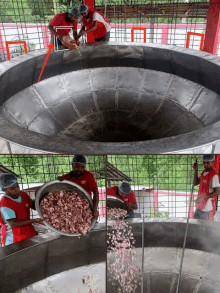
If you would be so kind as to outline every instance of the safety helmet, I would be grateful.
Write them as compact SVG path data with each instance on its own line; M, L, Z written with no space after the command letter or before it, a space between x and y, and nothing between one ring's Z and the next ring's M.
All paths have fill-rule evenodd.
M215 161L215 155L203 155L202 158L203 162L206 161L212 162Z
M10 173L3 173L5 174L1 174L0 177L0 188L3 189L11 187L15 184L17 183L17 178L14 174Z
M86 160L85 156L81 155L75 155L72 159L72 164L82 164L86 166Z
M78 8L74 7L68 11L68 13L76 17L81 17L81 13L80 13Z
M120 183L118 186L119 190L123 193L127 195L130 194L131 190L131 187L129 183L124 181L125 182Z
M80 4L79 10L80 14L82 14L88 11L88 6L87 6L83 4L81 6Z

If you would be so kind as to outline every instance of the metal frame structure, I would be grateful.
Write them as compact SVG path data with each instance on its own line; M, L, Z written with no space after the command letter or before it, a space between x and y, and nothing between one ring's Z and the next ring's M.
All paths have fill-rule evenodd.
M112 26L112 36L111 41L128 41L132 38L129 26L134 29L142 28L143 25L147 30L146 41L150 43L166 43L171 45L184 46L186 42L187 32L201 33L205 33L204 51L218 55L219 42L220 14L220 7L218 0L214 0L199 2L194 1L190 2L178 2L174 0L170 0L165 3L158 0L151 0L150 2L145 0L122 1L118 0L113 2L86 0L83 2L90 7L94 8L103 13L106 17L110 19ZM54 14L66 11L72 6L79 6L83 1L77 0L73 2L60 0L56 0L47 4L42 4L39 0L35 0L30 4L27 0L23 0L12 5L10 12L7 10L11 0L6 0L2 6L0 24L0 51L3 55L2 59L7 60L4 56L5 48L5 41L13 41L13 35L16 40L26 40L27 44L33 43L36 49L47 48L49 40L47 24ZM199 49L199 40L194 37L190 43L190 48ZM135 41L140 42L144 42L141 32L135 34ZM92 33L88 33L87 38L87 42L95 42Z
M51 181L57 179L57 177L67 173L72 170L71 162L72 156L70 155L0 155L0 164L6 168L16 173L19 179L18 180L21 189L28 193L32 199L35 199L36 190L46 182ZM88 156L87 159L88 163L86 169L92 172L97 182L99 188L100 198L99 210L100 216L98 220L105 219L105 180L99 177L99 172L105 172L105 156ZM32 210L32 218L38 217L38 213Z
M139 285L136 292L147 293L161 292L176 293L182 249L186 224L186 220L182 219L150 219L144 219L143 232L142 229L143 219L131 219L129 221L135 241L135 260L128 264L134 265L141 269L142 263L142 258L144 254L143 274L140 275L143 280L143 289ZM208 292L219 292L220 283L217 272L219 267L220 254L219 245L219 223L194 220L190 220L189 223L188 237L186 243L186 248L179 290L178 292L184 293L193 292L199 293ZM118 284L117 280L111 281L109 271L107 277L107 292L113 292ZM114 252L108 252L107 256L108 264L114 263ZM107 227L110 235L113 225L113 221L107 221Z
M159 217L164 218L170 217L175 218L184 218L188 216L189 205L194 173L193 164L198 157L199 170L199 174L203 171L202 156L200 155L141 155L137 156L123 155L107 155L107 161L115 166L119 170L129 177L133 181L129 182L136 196L138 206L138 210L135 213L137 218L143 215L143 203L144 205L144 216L151 218L155 218ZM190 217L192 220L195 207L195 199L197 196L198 186L194 189L192 204L190 207ZM214 166L219 173L219 155L216 155ZM118 185L119 181L111 181L110 186ZM219 202L217 205L217 210L219 207ZM144 195L144 203L143 200L143 193Z
M142 206L144 203L144 214L148 217L186 217L188 213L190 194L193 178L193 170L192 165L197 157L199 165L199 175L203 169L202 155L108 155L106 156L87 156L87 170L91 171L95 177L101 193L100 202L102 209L102 215L105 208L105 191L106 187L117 185L122 181L128 181L135 193L137 199L138 209L136 212L139 217L143 212ZM68 173L71 169L71 155L0 155L0 164L4 166L5 170L9 170L17 174L20 187L26 191L34 199L36 189L44 183L55 179L63 174ZM215 167L219 172L219 155L215 155ZM194 200L189 217L193 219ZM195 187L194 198L197 196L198 187ZM143 204L143 187L144 189L145 199ZM217 209L220 206L218 202Z

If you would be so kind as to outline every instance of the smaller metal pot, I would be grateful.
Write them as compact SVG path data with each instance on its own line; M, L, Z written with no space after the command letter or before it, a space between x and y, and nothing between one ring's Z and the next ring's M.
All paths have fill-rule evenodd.
M111 196L107 195L106 203L107 209L114 208L122 209L124 210L128 210L128 207L126 203L122 200L114 196Z
M73 182L66 180L61 181L57 180L53 180L53 181L48 182L43 185L39 188L38 189L37 188L35 201L36 209L40 217L43 218L40 207L41 200L46 196L52 191L67 190L72 190L76 192L79 196L84 197L88 200L91 209L93 212L93 202L91 197L88 193L87 191L77 184ZM81 236L82 234L71 233L63 232L57 229L52 226L46 221L44 221L45 225L50 229L55 232L62 235L69 236ZM88 232L93 228L96 222L96 219L92 219L91 226Z

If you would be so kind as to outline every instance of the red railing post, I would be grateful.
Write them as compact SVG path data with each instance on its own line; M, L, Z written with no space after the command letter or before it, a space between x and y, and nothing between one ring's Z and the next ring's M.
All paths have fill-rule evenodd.
M93 8L94 10L95 4L94 0L84 0L84 4L88 6L89 8ZM91 32L89 33L87 33L87 42L89 43L93 43L94 41L93 33Z
M205 39L203 51L214 54L217 54L219 40L220 26L220 1L218 0L210 0L210 4L208 13L207 20L205 35Z
M25 53L28 53L26 41L11 41L13 42L9 41L4 43L6 43L6 46L7 56L8 60L12 59L10 57L9 47L9 44L23 44L24 46Z
M134 30L143 30L144 32L144 43L146 43L146 28L133 27L131 30L131 42L134 42Z
M169 31L169 27L167 24L167 26L162 28L161 44L168 44L168 37Z
M189 48L189 44L190 36L191 35L201 36L200 49L201 51L203 47L204 38L204 34L196 33L192 32L188 32L187 34L186 47L187 48Z

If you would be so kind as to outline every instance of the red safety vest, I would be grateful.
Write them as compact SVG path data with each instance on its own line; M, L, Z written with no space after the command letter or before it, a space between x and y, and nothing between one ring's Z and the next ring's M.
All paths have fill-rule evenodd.
M92 189L97 189L98 187L94 177L92 173L86 170L85 171L83 176L81 176L77 179L73 176L71 177L72 173L71 175L72 172L65 174L61 177L67 180L71 181L79 185L87 191L90 195L91 197L92 193Z
M201 195L206 195L210 193L209 190L211 179L216 175L218 175L215 169L213 169L205 176L203 175L205 171L202 172L200 178L200 184L198 193L198 197L203 196ZM207 203L208 199L204 199L200 204L196 203L195 205L197 209L202 210L204 209Z
M9 198L5 196L3 196L0 202L0 207L6 207L11 209L15 212L17 221L23 221L30 220L30 214L31 200L27 193L21 191L19 195L23 198L21 203L16 202ZM27 239L36 235L38 235L37 234L32 224L30 224L25 226L17 228L12 229L13 237L13 243L15 243L22 240ZM6 237L7 233L6 228L7 228L7 224L5 224L2 218L0 212L0 223L2 227L1 231L2 237L2 244L5 245Z
M93 15L94 13L98 13L104 20L106 22L110 25L110 22L105 18L103 14L95 10L89 9L89 19L87 22L86 18L82 17L81 19L83 24L85 25L86 29L89 29L93 27ZM108 32L104 24L104 23L97 21L97 29L92 32L95 39L98 39L104 36Z

